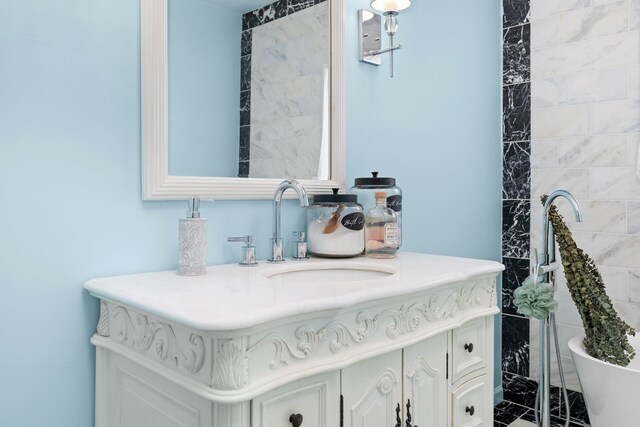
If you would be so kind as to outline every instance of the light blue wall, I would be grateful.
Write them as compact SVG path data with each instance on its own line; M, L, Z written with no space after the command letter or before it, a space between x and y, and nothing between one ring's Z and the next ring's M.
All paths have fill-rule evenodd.
M238 147L240 119L240 76L242 20L241 14L222 9L200 0L170 0L168 4L169 18L168 23L169 111L169 174L191 176L218 176L235 177L238 173L239 152Z
M139 4L130 0L0 0L0 426L88 427L93 423L94 350L88 341L98 320L98 302L82 290L82 282L93 277L176 268L177 218L185 214L182 202L143 202L140 195ZM404 46L397 56L397 77L388 80L386 67L378 68L356 63L355 8L364 1L348 0L348 36L346 49L347 163L348 182L375 169L396 177L404 192L405 249L499 260L500 218L500 19L498 2L418 1L401 17L399 39ZM261 259L266 256L271 224L271 204L267 201L217 202L201 209L209 221L209 263L235 262L239 248L223 242L227 235L255 234ZM290 203L282 216L290 231L303 225L303 215Z

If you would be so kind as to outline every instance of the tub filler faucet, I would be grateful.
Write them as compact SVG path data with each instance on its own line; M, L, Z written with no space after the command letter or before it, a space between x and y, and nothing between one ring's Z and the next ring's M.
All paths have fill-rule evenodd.
M273 216L274 220L273 231L273 236L271 239L271 258L267 261L275 263L284 262L283 251L283 240L281 234L281 205L284 192L288 189L293 189L297 194L301 207L309 207L309 202L306 192L303 186L296 180L289 179L280 183L274 195L273 202Z

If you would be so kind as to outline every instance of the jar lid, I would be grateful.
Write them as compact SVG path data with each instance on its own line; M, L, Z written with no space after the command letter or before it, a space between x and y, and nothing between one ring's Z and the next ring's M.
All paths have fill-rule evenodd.
M321 195L313 195L313 203L357 203L357 195L353 194L338 194L339 188L333 188L333 194L329 195L325 194Z
M372 177L363 177L355 179L355 186L395 186L396 182L396 179L391 177L378 177L378 171L372 172Z

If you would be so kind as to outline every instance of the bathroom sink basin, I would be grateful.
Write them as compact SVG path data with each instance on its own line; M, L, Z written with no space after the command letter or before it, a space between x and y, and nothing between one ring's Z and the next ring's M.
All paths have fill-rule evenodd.
M301 283L340 283L380 279L392 275L396 272L393 268L382 265L359 263L348 264L340 263L333 263L329 262L322 265L306 264L308 265L293 265L278 267L264 272L265 277L284 283L296 282Z

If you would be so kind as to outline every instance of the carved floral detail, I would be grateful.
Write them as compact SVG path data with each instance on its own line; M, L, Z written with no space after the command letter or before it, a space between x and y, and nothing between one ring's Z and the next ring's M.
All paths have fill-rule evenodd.
M387 309L370 317L364 312L359 312L355 319L358 326L355 331L341 321L331 321L317 331L310 326L304 325L296 329L295 336L298 341L293 345L283 338L273 333L268 334L246 350L249 352L268 341L275 346L275 357L270 361L270 368L275 369L281 365L288 365L292 359L304 360L315 355L324 343L329 340L328 349L335 354L352 345L364 343L377 332L385 321L390 320L386 327L386 335L391 339L416 331L425 322L432 322L448 318L455 317L458 312L477 306L487 300L486 294L491 294L489 301L494 301L495 286L493 280L483 280L461 284L443 298L437 292L427 297L426 302L420 302L407 306L403 304L398 309Z
M242 388L249 383L249 362L246 354L234 341L229 341L222 344L217 352L213 368L212 377L212 383L214 388L220 390L237 390Z
M128 310L122 306L117 306L114 310L114 318L122 317L123 321L122 328L117 331L117 339L141 352L147 352L155 342L155 353L163 361L171 361L176 367L180 367L192 374L197 373L203 366L205 353L204 340L200 335L190 334L189 341L192 346L186 353L181 349L172 326L167 323L158 321L150 323L146 315L138 314L136 323L138 327L134 325Z
M101 299L100 304L100 314L99 321L97 327L97 331L98 335L105 337L110 337L109 322L109 311L107 303Z

